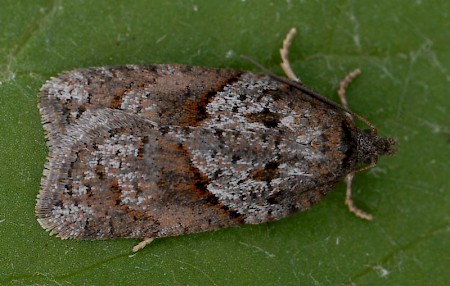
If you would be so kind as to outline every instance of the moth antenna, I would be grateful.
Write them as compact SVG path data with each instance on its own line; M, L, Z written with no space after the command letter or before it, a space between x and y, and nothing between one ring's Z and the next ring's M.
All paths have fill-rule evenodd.
M291 28L291 29L284 39L282 48L280 50L280 54L282 61L280 65L287 77L291 80L297 82L301 82L300 78L294 73L290 65L289 58L288 60L289 53L289 49L292 43L294 37L296 33L296 29L295 28Z
M347 99L346 98L346 91L349 85L355 78L361 74L361 70L358 68L346 75L346 77L340 82L338 91L338 95L341 101L342 106L348 110L350 110ZM364 118L356 114L353 114L349 113L350 117L351 117L352 121L354 121L352 116L354 116L358 119L363 122L367 125L373 130L375 134L377 133L377 129L376 128L371 122Z

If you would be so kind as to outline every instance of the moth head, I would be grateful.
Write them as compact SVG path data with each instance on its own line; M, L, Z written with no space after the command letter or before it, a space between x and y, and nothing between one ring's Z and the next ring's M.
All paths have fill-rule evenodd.
M373 164L377 162L379 156L384 155L391 155L395 153L396 149L395 150L396 141L392 138L385 137L381 137L377 135L376 129L368 129L358 132L357 137L357 161L362 162L368 164Z

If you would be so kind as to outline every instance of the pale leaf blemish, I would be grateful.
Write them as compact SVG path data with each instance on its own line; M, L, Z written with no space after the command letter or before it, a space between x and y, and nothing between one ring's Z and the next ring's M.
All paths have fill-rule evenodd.
M154 42L157 44L158 44L163 41L167 38L167 35L164 35L160 37Z
M226 53L225 57L228 59L233 58L237 55L236 54L235 51L231 50L228 50Z
M388 270L381 265L376 265L371 268L376 272L378 276L383 278L387 277L390 273Z
M276 257L276 255L267 251L262 248L258 246L248 244L243 242L239 242L240 244L250 248L252 248L256 250L255 252L257 252L265 254L268 258L272 258Z
M201 274L207 279L211 282L211 285L217 285L217 283L212 279L210 275L209 275L204 271L200 268L190 263L179 260L174 260L184 265L186 265L197 271Z
M361 50L361 45L359 31L359 23L353 11L350 11L346 13L348 17L348 18L352 24L353 30L351 37L352 35L353 42L355 46L358 50Z
M369 174L374 176L375 177L380 177L380 174L383 175L387 174L387 170L378 166L374 167L368 171Z
M430 128L431 130L434 134L445 133L450 133L450 130L448 126L442 126L436 123L434 123L424 119L420 119L420 123L421 121L422 125L424 125Z

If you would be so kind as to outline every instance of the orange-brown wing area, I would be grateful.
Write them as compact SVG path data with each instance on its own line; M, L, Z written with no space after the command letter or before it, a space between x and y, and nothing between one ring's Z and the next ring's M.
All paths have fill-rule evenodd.
M67 129L67 134L61 137L61 143L52 151L44 176L36 210L39 221L43 227L62 238L99 239L118 237L163 237L210 230L237 224L242 221L242 217L220 204L214 196L206 191L207 179L191 164L188 156L181 143L172 134L178 130L172 130L164 134L160 132L154 123L135 115L109 109L99 109L85 112L76 124Z

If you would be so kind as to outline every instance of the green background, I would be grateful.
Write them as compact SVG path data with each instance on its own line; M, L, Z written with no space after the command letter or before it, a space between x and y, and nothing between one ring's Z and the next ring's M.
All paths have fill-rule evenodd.
M32 1L0 0L0 284L69 285L141 284L164 285L444 285L450 281L450 94L450 4L449 0L421 1L311 1L213 1L209 0L173 1ZM285 35L292 26L298 30L290 55L293 68L307 85L337 101L336 90L339 80L356 67L360 67L364 73L349 87L348 96L351 108L377 125L381 134L398 139L398 152L395 156L382 158L377 167L356 177L354 198L357 205L373 214L375 218L372 222L363 221L348 212L344 202L344 185L340 184L333 193L309 211L272 223L157 240L133 256L129 249L139 240L125 239L102 241L64 241L48 235L38 224L34 215L34 205L47 152L37 104L37 92L46 80L62 71L80 67L148 63L179 63L213 67L258 70L238 57L242 54L249 55L280 75L278 50Z

